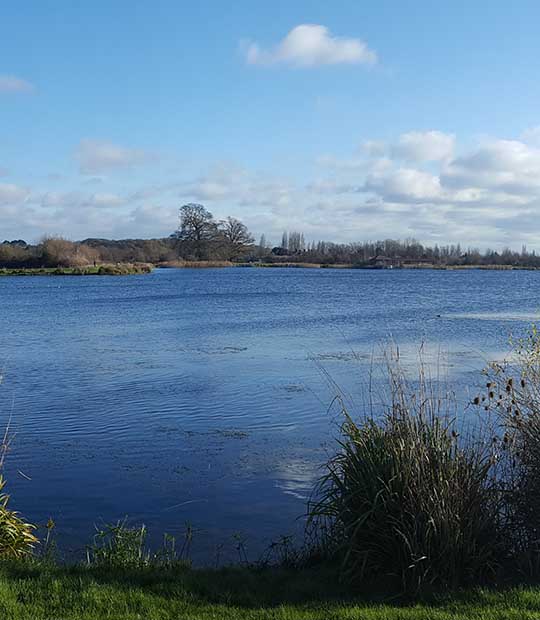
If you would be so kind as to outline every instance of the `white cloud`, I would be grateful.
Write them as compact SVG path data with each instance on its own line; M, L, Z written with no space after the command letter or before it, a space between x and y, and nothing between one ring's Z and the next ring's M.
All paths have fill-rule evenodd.
M263 177L259 175L251 173L245 169L227 164L222 164L212 168L208 173L193 182L185 184L181 187L181 195L199 201L206 201L215 202L224 201L244 207L255 206L261 206L274 207L285 206L290 203L292 190L290 184L283 180Z
M365 158L355 157L357 158L340 158L330 155L324 155L317 158L315 163L319 166L332 169L358 171L366 168L367 163Z
M350 184L340 182L334 179L319 179L308 184L306 187L307 191L317 194L325 194L334 195L354 192L358 191L358 187Z
M0 228L4 237L35 239L46 233L60 233L72 238L99 237L141 237L166 236L176 228L178 206L185 202L203 202L218 220L230 214L244 221L256 236L265 233L270 242L277 243L283 229L301 229L307 238L341 241L414 236L427 243L461 243L480 247L510 245L519 248L523 242L540 251L540 149L523 140L488 140L454 154L454 139L444 141L442 132L409 132L388 141L363 148L344 157L320 157L314 177L296 179L276 176L226 163L217 164L194 178L179 178L176 172L164 179L162 175L140 188L123 178L121 186L106 175L98 187L87 186L83 177L72 189L73 179L43 180L52 191L28 189L22 185L0 183ZM133 160L128 158L114 158L113 167L132 165ZM406 150L397 154L398 145ZM104 159L111 166L109 155Z
M521 139L526 143L536 146L540 146L540 126L536 126L526 129L521 135Z
M30 93L34 91L34 86L29 82L21 78L15 76L7 75L0 75L0 94Z
M395 170L371 173L367 176L364 188L365 191L373 192L386 200L398 202L422 202L431 201L437 199L441 196L441 185L438 177L426 172L410 168L399 168Z
M29 195L29 191L24 188L14 184L10 184L0 183L0 205L15 205L23 203Z
M325 26L313 24L302 24L292 29L273 49L264 49L257 43L253 42L245 44L245 56L248 64L257 65L266 65L285 64L297 67L311 67L325 65L348 64L375 64L378 56L361 40L357 38L339 37L333 36Z
M82 206L88 207L108 208L117 207L125 204L125 199L122 197L114 193L102 192L104 193L95 193L88 197L88 199L84 201Z
M42 195L40 203L42 207L47 208L111 208L121 206L126 204L126 199L114 193L103 192L90 194L78 191L70 191L66 192L47 192Z
M363 141L362 148L364 152L371 156L376 157L381 157L386 155L388 149L386 143L382 141L376 140Z
M110 235L116 238L154 238L162 236L167 236L178 227L178 211L177 207L163 207L152 204L146 204L133 209L126 215L113 219L114 225Z
M512 140L495 140L484 144L472 152L451 161L442 172L441 180L443 184L451 188L460 189L469 187L482 188L501 191L511 194L537 194L540 190L540 149L532 147L520 141Z
M47 192L41 196L40 203L42 207L48 208L78 206L82 198L80 192Z
M448 159L453 155L455 144L455 136L438 131L417 132L403 133L396 144L392 146L391 152L394 157L416 162L440 161Z
M116 170L128 169L138 165L146 164L156 160L156 155L144 150L124 147L107 141L91 140L86 139L81 141L75 152L75 157L79 164L80 172L84 174L97 174L110 172Z

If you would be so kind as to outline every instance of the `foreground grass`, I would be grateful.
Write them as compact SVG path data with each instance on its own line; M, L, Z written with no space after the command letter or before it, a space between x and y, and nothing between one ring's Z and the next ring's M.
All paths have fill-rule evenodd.
M281 569L247 569L241 568L214 570L166 569L104 569L76 567L52 567L14 563L0 565L0 617L4 620L84 620L110 618L115 620L210 619L351 620L466 619L531 619L540 617L540 589L515 589L498 592L477 590L446 598L434 599L431 603L410 605L385 602L379 597L354 598L327 573L315 570L296 571Z

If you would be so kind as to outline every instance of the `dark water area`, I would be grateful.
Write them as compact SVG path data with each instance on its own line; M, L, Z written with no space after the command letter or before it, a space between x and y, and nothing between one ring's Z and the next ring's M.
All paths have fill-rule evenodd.
M213 562L216 545L225 544L224 554L234 554L235 534L240 533L252 560L277 536L300 532L307 499L337 432L337 413L327 409L337 392L327 376L337 383L354 409L362 410L372 357L378 358L381 346L393 337L404 359L414 365L422 341L427 360L440 366L449 380L461 386L475 386L484 363L507 352L509 332L520 333L538 316L540 273L521 271L388 271L234 268L203 270L156 270L152 275L124 277L16 277L0 279L0 357L4 378L0 390L0 423L5 424L11 414L15 436L5 469L14 507L35 523L55 519L62 549L80 555L98 525L128 516L132 523L146 523L155 543L165 531L180 537L187 521L195 526L194 555L200 561Z

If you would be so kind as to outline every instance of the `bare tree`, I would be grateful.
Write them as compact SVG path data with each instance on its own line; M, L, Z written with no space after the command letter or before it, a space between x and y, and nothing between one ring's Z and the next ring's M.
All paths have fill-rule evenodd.
M218 238L218 227L211 214L203 205L194 203L188 203L180 208L180 228L172 235L176 238L187 243L189 248L195 255L199 259L204 258L208 248L208 244Z
M288 236L288 249L291 254L299 253L305 250L305 241L303 233L295 231L291 231Z
M245 224L235 218L229 216L226 220L220 223L220 233L225 243L227 252L230 259L236 258L243 253L254 243L254 239L248 230Z

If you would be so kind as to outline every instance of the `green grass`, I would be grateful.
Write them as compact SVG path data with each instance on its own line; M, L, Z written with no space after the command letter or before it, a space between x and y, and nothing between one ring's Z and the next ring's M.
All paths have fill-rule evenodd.
M375 597L353 598L328 573L310 569L303 570L230 568L218 570L166 569L102 569L78 567L58 567L13 563L0 565L0 617L4 620L93 620L107 618L118 620L206 619L354 620L396 620L513 619L540 618L540 589L513 589L497 592L478 590L462 593L452 597L433 599L430 603L409 605L385 602Z

